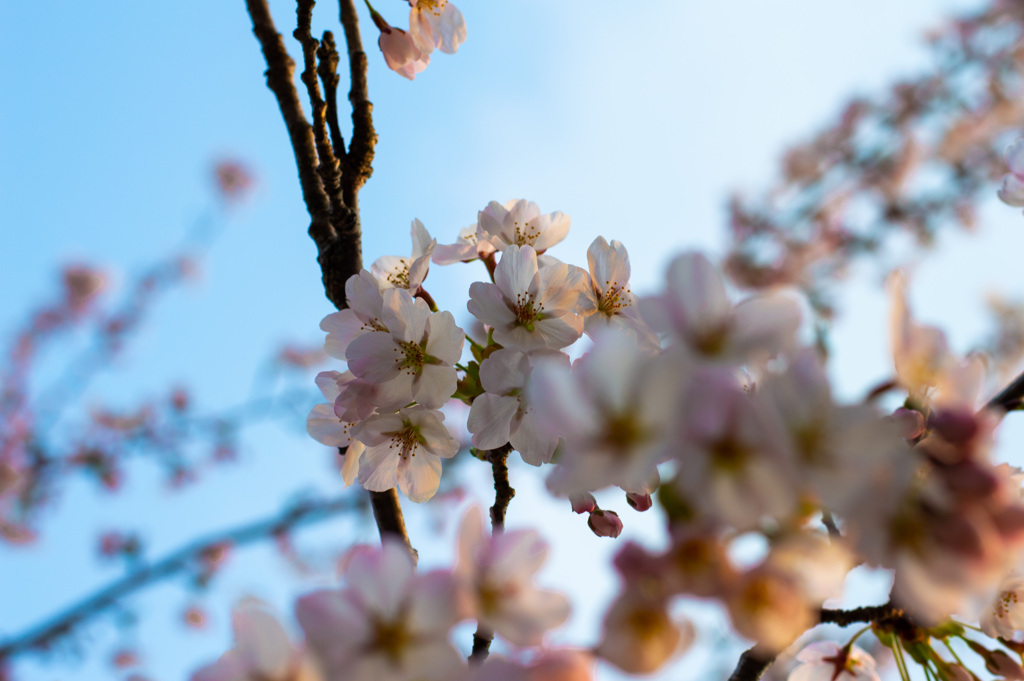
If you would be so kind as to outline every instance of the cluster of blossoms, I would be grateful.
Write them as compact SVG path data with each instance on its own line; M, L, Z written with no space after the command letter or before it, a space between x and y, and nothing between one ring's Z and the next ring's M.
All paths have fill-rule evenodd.
M381 33L378 42L388 67L411 81L429 65L431 53L436 49L448 54L454 54L466 38L467 33L465 21L460 11L448 0L407 0L411 7L408 31L390 25L366 0L372 18Z
M886 413L873 402L842 404L834 400L819 349L801 344L802 300L781 289L734 301L717 267L701 253L685 253L671 261L662 291L644 298L632 295L628 254L621 243L597 238L587 251L587 270L562 262L547 252L567 236L570 218L519 200L488 205L452 245L438 246L418 220L412 224L412 255L382 258L347 282L348 308L325 318L326 352L348 363L348 372L323 372L316 380L328 402L315 407L307 422L310 435L329 446L346 447L344 479L378 491L397 486L413 501L427 501L438 489L442 461L459 451L439 409L450 399L469 404L467 427L477 451L510 448L531 466L545 468L549 492L567 499L597 535L617 537L623 526L617 512L597 507L593 493L617 486L637 512L652 508L655 493L668 521L669 546L658 553L628 542L615 559L624 585L605 615L603 636L594 653L628 673L653 673L694 639L693 627L675 614L679 597L714 598L726 608L735 629L769 655L781 651L818 622L823 602L840 595L846 574L859 563L885 568L894 573L893 600L918 626L935 627L953 615L978 620L987 634L1010 639L1024 621L1024 574L1015 569L1024 537L1023 472L990 461L992 433L1002 414L975 408L985 369L979 358L952 355L940 330L917 323L907 305L903 275L890 280L895 378L889 389L906 393L904 405ZM489 279L470 285L467 310L485 329L486 338L471 339L423 288L430 266L480 260ZM538 644L542 631L563 617L562 601L549 596L518 603L520 632L492 617L501 589L481 585L474 616L518 646ZM850 644L827 655L807 652L793 678L813 678L815 665L857 678L875 678L871 658ZM508 578L530 550L512 541L490 559L461 556L462 564L489 565ZM754 536L764 548L756 561L737 547ZM587 334L587 352L572 363L566 350ZM298 614L310 637L310 616L303 600ZM436 654L438 679L451 673ZM327 642L309 644L326 656ZM935 654L935 669L951 664ZM530 617L547 623L531 630Z
M484 528L481 510L472 507L462 521L455 568L418 574L408 549L398 541L385 541L381 548L355 547L345 561L344 588L318 590L297 600L296 616L305 636L305 645L293 645L284 630L262 604L249 601L239 606L234 619L236 645L216 662L195 672L192 681L461 681L552 679L590 679L593 662L591 654L571 649L546 649L531 661L493 660L473 671L450 642L451 629L462 620L473 619L514 646L539 646L546 632L562 624L568 616L569 602L563 595L538 588L532 580L547 558L547 546L532 529L491 534Z

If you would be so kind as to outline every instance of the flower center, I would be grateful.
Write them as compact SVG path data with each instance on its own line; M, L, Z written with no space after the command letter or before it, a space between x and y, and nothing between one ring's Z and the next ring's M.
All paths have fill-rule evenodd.
M516 293L516 300L513 304L513 310L516 315L516 325L524 327L529 331L534 331L534 323L544 318L543 315L544 305L536 305L530 293Z
M408 289L409 285L410 261L406 258L401 258L398 264L391 271L386 274L387 281L394 287Z
M426 439L421 433L420 427L408 421L404 421L402 430L383 433L391 438L389 449L399 449L401 458L407 458L411 456L415 456L417 448L426 444Z
M403 650L409 647L412 642L412 635L406 628L403 621L386 621L374 619L372 623L372 638L367 647L382 653L398 667L401 659Z
M607 414L604 419L604 430L601 438L618 453L624 455L633 447L647 439L645 431L632 414L626 413L622 414Z
M417 9L429 12L439 17L443 12L448 3L448 0L418 0L417 5Z
M631 293L627 286L621 285L615 281L606 281L604 291L598 291L598 311L610 317L617 313L624 308L629 307L632 301Z
M533 245L540 235L540 231L535 225L531 225L529 222L523 223L514 220L513 243L520 246L527 245Z

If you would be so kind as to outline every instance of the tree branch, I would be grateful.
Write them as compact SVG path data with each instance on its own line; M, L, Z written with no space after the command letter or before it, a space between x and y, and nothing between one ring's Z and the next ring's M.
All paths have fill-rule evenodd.
M415 563L418 558L418 553L412 546L405 525L396 488L383 492L370 491L370 498L374 516L382 541L388 536L396 538L404 543L408 549Z
M101 613L136 591L172 576L201 560L202 555L212 546L227 545L238 547L284 533L300 525L320 521L357 508L359 504L351 494L331 499L304 503L292 507L275 516L200 539L185 546L159 561L143 567L76 603L64 611L21 634L13 636L0 644L0 663L18 654L34 649L44 648L79 625Z
M320 95L317 73L324 70L323 63L318 70L316 62L319 44L311 34L312 11L316 0L297 0L297 27L292 35L302 44L304 69L300 77L306 87L312 111L315 146L319 160L318 172L329 201L332 216L339 215L343 207L340 188L340 167L329 139L326 119L327 105Z
M318 162L312 129L305 118L293 80L294 63L286 49L280 34L276 30L266 0L245 0L253 25L253 32L260 43L268 68L265 74L268 88L274 93L286 125L294 153L305 204L312 220L309 233L321 251L330 245L335 235L330 219L330 203L318 173Z
M339 81L337 70L339 58L332 31L324 31L321 44L317 52L317 57L319 61L318 72L324 88L324 97L327 107L326 118L331 137L331 144L337 157L344 158L346 154L344 138L340 130L337 103L337 88Z
M1024 372L1015 378L1010 384L990 400L985 406L986 409L993 410L998 409L1007 412L1019 409L1024 403Z
M495 503L490 509L490 515L492 526L492 534L502 533L504 529L505 518L508 507L516 491L511 487L508 476L507 458L512 449L510 443L498 448L487 452L487 460L491 463L495 492ZM489 655L489 647L493 639L493 631L478 622L477 630L474 635L471 655L468 657L470 665L481 665Z
M373 126L372 115L373 106L368 97L367 74L367 57L363 50L354 0L339 0L340 10L340 20L343 25L348 52L350 69L350 85L349 100L352 107L353 137L343 167L343 195L346 205L357 210L358 192L372 174L372 164L377 136Z

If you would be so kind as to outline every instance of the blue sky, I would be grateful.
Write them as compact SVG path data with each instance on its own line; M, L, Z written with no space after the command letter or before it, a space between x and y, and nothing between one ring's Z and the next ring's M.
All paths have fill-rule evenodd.
M871 92L928 64L921 34L949 13L975 3L928 0L839 2L739 0L731 3L520 0L516 2L462 1L469 37L456 56L440 55L413 84L386 70L375 46L375 30L362 12L379 141L374 175L362 193L365 260L407 252L409 223L418 217L441 242L450 242L488 201L524 197L572 216L573 230L554 255L584 265L586 247L598 235L623 241L631 252L636 293L654 289L671 254L690 247L720 252L727 192L765 187L783 147L812 133L853 93ZM284 340L317 341L319 320L333 308L324 297L283 122L262 77L264 65L241 0L146 3L43 1L0 5L0 291L0 338L19 326L31 305L53 294L56 270L71 259L103 264L116 273L115 286L181 240L191 224L211 211L210 167L217 158L235 157L252 166L259 182L253 200L232 215L204 262L201 279L165 299L114 369L94 384L92 395L127 405L177 382L192 386L202 409L217 409L246 400L261 362ZM132 490L119 499L97 501L88 485L72 485L46 521L44 540L30 549L0 552L0 639L118 574L91 561L94 531L131 517L159 556L214 520L219 528L264 515L296 488L339 490L320 446L267 426L251 437L241 465L215 473L208 484L177 497L164 494L153 468L132 468ZM913 304L924 320L944 326L962 350L982 333L981 295L989 289L1024 297L1013 256L1024 246L1019 213L994 203L984 206L977 236L946 235L933 259L916 268ZM846 299L847 314L837 332L835 375L843 392L852 396L889 372L880 271L864 267ZM172 622L182 591L169 585L138 601L156 622L142 628L149 672L157 679L175 679L228 644L223 612L204 636L179 634ZM295 588L265 551L255 550L226 576L217 601L224 607L244 593L258 593L285 608ZM578 582L580 549L607 556L612 544L582 534L580 519L562 514L548 531L572 536L556 543L549 582ZM465 287L481 273L469 267L432 271L428 287L440 304L465 319ZM100 665L27 667L28 678L108 678ZM511 524L527 524L532 510L550 508L539 485L524 479ZM582 605L572 630L584 644L599 608ZM405 2L378 0L377 9L396 25L404 25ZM279 30L291 33L295 6L271 2ZM337 27L334 5L320 2L313 31ZM324 540L372 539L365 529L337 527ZM639 537L658 534L634 515L627 519ZM89 646L101 652L112 639L98 627ZM613 582L597 571L588 587L599 592ZM424 515L411 521L425 536L431 519Z

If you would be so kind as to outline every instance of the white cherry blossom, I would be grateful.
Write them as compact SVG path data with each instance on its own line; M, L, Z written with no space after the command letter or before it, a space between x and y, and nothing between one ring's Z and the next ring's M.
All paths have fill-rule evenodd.
M660 341L640 315L633 295L629 287L630 265L628 254L624 246L618 241L607 242L603 237L597 237L588 249L589 283L580 297L577 311L584 319L585 333L592 338L602 330L610 327L628 330L635 335L637 343L646 352L655 353L661 350Z
M397 414L373 415L353 429L351 436L366 445L359 464L359 484L370 491L385 491L396 486L413 502L422 502L431 498L438 489L442 467L441 459L455 456L460 445L443 424L444 414L419 405L399 410Z
M530 408L525 392L532 365L538 361L551 361L562 364L568 369L568 355L554 351L538 351L528 354L513 350L503 349L492 353L480 366L479 376L484 392L473 400L467 423L475 447L486 450L495 449L509 442L527 463L536 466L549 462L557 444L557 438L547 436L537 424L537 410Z
M414 219L411 226L412 252L409 257L393 256L383 256L377 259L371 267L371 272L380 284L381 288L404 288L414 295L419 291L428 272L432 255L437 245L436 239L432 238L420 220Z
M301 647L294 647L286 632L264 604L255 599L246 599L234 611L232 617L235 645L216 662L197 670L191 677L192 681L321 681L322 677L317 666Z
M471 226L461 230L455 244L447 245L438 245L433 252L432 261L438 265L448 265L457 262L468 262L478 259L482 259L496 252L495 248L488 238L478 235L477 224Z
M414 41L419 49L428 54L436 48L447 54L454 54L462 43L466 40L467 30L463 14L448 0L408 0L411 7L410 16L410 32Z
M568 617L570 608L568 599L560 593L538 589L533 583L534 576L547 560L548 546L534 530L516 530L489 534L485 528L483 514L479 507L471 507L465 515L459 532L458 562L454 571L470 598L473 615L482 624L515 645L524 646L538 645L547 631L561 625Z
M414 80L415 76L426 68L430 60L430 53L433 49L432 45L426 49L417 42L415 34L390 25L384 18L371 7L370 9L372 20L381 32L378 40L378 44L388 67L400 75L410 80Z
M990 637L1001 637L1008 640L1013 638L1016 632L1024 630L1024 574L1016 570L1006 577L996 589L994 597L979 619L979 624L983 632Z
M770 356L792 345L801 319L799 302L794 298L781 292L751 297L735 305L730 301L719 271L703 254L690 252L677 257L670 264L666 279L666 288L661 295L641 300L641 308L644 318L657 333L671 333L692 356L702 361L740 363L759 357Z
M478 213L478 241L488 240L497 250L502 251L513 245L520 246L530 246L540 254L565 239L570 227L570 218L560 212L541 214L538 205L524 199L508 201L504 206L492 200L486 208Z
M505 347L526 352L543 348L560 349L578 340L582 334L583 320L573 312L581 291L579 276L565 263L554 263L539 269L536 252L531 246L509 246L504 252L495 270L495 283L474 282L470 287L469 312L485 324L492 327L494 340Z
M402 396L405 404L414 400L430 408L440 408L452 395L458 386L454 364L459 360L465 337L464 332L457 326L451 313L446 311L431 313L423 299L414 299L405 289L389 289L384 292L381 316L388 331L368 332L354 339L346 350L350 370L358 377L372 383L389 384L389 392Z
M328 333L324 348L329 355L338 359L347 359L347 349L352 340L361 335L375 331L386 332L387 328L382 321L383 296L376 278L365 269L347 280L345 284L347 308L327 315L320 323L320 328Z
M344 572L345 588L321 590L301 597L296 604L296 615L309 643L331 681L456 681L468 674L462 658L449 641L449 631L461 618L455 585L449 573L439 572L417 575L406 547L398 541L387 539L379 550L356 552Z
M803 648L796 658L801 664L790 673L787 681L880 681L874 658L867 652L855 645L843 647L832 641L818 641Z

